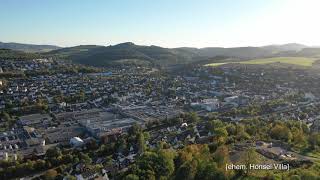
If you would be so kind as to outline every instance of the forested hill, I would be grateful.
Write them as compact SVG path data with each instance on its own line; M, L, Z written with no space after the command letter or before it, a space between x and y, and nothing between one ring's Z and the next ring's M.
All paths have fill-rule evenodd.
M27 60L36 59L40 58L45 57L45 56L39 53L29 53L21 51L19 51L8 49L0 49L0 59L9 60Z
M192 63L200 61L208 61L208 62L218 56L228 57L242 59L249 59L265 57L286 56L298 56L303 55L312 56L317 55L320 49L314 48L310 51L308 47L304 45L292 43L293 44L263 46L261 47L247 47L225 48L218 47L200 48L191 48L187 47L177 48L165 48L157 46L147 46L137 45L130 42L109 46L84 45L60 49L49 52L45 54L48 55L71 60L76 63L98 66L102 66L116 63L131 62L135 62L165 66L172 65Z
M182 49L172 49L164 48L156 46L142 46L136 45L132 43L123 43L118 45L110 46L97 46L89 45L66 48L61 49L53 51L45 54L50 55L58 56L70 59L77 63L93 65L99 66L102 65L107 65L111 63L115 63L119 61L127 60L138 60L146 63L161 64L175 64L186 63L191 61L195 58L201 58L198 54Z
M63 60L70 60L74 63L97 66L103 66L126 63L143 65L150 64L154 65L167 66L203 62L211 63L216 62L217 57L228 57L234 61L238 61L258 58L279 57L320 57L320 48L315 48L295 43L280 45L273 45L258 47L245 47L225 48L219 47L197 48L188 47L174 48L165 48L157 46L147 46L139 45L129 42L119 44L110 46L86 45L83 45L65 48L60 48L56 46L38 45L30 45L14 43L0 43L0 47L6 44L6 48L1 50L0 57L11 59L26 59L34 57L52 57ZM43 52L51 48L52 48L49 52ZM224 61L218 58L220 63ZM37 53L30 53L33 51L37 51ZM22 49L18 51L15 49Z
M30 44L12 43L8 43L0 42L0 49L8 49L20 51L29 52L47 52L53 50L59 49L61 47L50 45L40 45Z

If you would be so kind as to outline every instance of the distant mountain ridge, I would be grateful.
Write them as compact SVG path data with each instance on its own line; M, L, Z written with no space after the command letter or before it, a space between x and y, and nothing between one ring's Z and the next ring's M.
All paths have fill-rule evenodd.
M186 63L192 61L194 57L199 57L199 55L193 53L182 49L174 49L164 48L156 46L144 46L136 45L130 42L126 42L128 43L123 43L112 46L95 46L91 45L87 46L77 46L68 48L64 48L56 50L46 53L46 54L55 56L68 58L72 60L77 63L92 65L100 66L101 65L107 65L116 61L123 60L139 60L154 64L179 64Z
M14 43L12 42L8 43L0 42L0 49L8 49L20 51L29 52L33 53L36 52L46 52L54 50L61 48L61 47L56 46L52 45L40 45L30 44Z
M46 52L42 52L41 55L54 57L57 59L66 59L76 63L97 66L104 66L117 63L129 63L150 64L164 66L201 62L209 62L211 61L215 62L218 58L222 63L223 61L222 57L240 61L249 59L273 57L290 56L320 57L320 48L310 47L301 44L293 43L281 45L273 45L257 47L240 47L226 48L218 47L196 48L189 47L171 48L167 48L151 45L152 46L137 45L131 42L119 43L121 44L107 46L91 45L82 45L71 47L61 48L54 46L56 49Z
M20 51L8 49L1 49L0 47L0 59L9 60L28 60L37 59L46 57L39 53L31 53Z
M163 66L190 63L201 61L207 61L215 57L219 56L243 59L248 59L281 56L298 56L302 53L311 56L317 54L318 50L316 47L311 51L309 47L304 45L295 43L280 45L274 45L258 47L243 47L225 48L219 47L197 48L188 47L174 48L165 48L157 46L149 46L137 45L131 42L127 42L109 46L105 46L85 45L59 49L48 52L47 54L70 59L74 62L82 64L101 66L115 63L124 60L137 60L159 65Z
M262 46L262 48L275 51L299 51L305 48L308 48L308 46L302 44L294 43L290 43L288 44L278 45L274 45Z

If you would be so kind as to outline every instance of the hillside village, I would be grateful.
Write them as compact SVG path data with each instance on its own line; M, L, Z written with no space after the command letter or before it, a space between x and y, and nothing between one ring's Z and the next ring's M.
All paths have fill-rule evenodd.
M320 127L319 83L320 75L317 71L291 66L258 65L228 64L217 67L212 67L199 65L187 66L185 71L175 72L162 70L155 67L133 66L124 65L115 67L97 69L93 67L85 70L81 67L75 70L73 65L51 59L35 59L27 61L9 61L2 58L0 68L0 106L1 116L0 123L1 133L0 156L3 161L25 161L32 159L41 159L57 148L63 150L76 151L82 155L90 149L121 142L123 136L132 134L132 127L140 127L146 134L144 142L146 147L141 150L141 144L132 144L128 147L119 144L110 160L91 154L89 165L103 165L99 168L79 169L79 166L88 166L88 162L78 162L67 168L73 176L86 179L92 177L117 178L116 171L125 172L129 165L133 163L145 149L157 149L160 142L173 149L178 150L193 144L212 144L220 141L212 128L208 127L208 123L213 119L232 125L246 124L250 118L263 123L276 121L289 122L298 122L314 133L319 133ZM286 140L275 137L271 138L252 139L245 137L230 143L230 158L236 163L238 154L251 146L265 158L274 161L291 161L298 167L313 164L315 159L306 155L302 155L287 144ZM32 173L28 176L35 178L44 174ZM2 169L0 177L10 177ZM101 162L114 162L113 165L101 163ZM64 67L63 72L60 67Z
M220 0L160 0L156 1L136 0L109 1L95 0L86 1L72 0L43 0L24 1L10 0L1 2L0 14L0 180L320 180L320 49L319 0L228 1Z

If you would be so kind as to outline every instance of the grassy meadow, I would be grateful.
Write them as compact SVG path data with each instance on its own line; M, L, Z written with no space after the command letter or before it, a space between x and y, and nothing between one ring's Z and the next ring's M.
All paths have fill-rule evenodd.
M309 67L318 59L314 58L298 57L275 57L273 58L269 58L257 59L247 60L239 62L235 62L217 63L213 63L205 65L207 66L218 66L231 63L250 64L266 64L277 63L281 63L297 65Z

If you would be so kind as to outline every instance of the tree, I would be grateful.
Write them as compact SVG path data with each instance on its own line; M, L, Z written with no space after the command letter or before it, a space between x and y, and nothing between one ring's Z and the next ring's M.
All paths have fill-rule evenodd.
M301 177L298 175L294 175L290 177L290 180L301 180Z
M6 121L10 121L11 119L10 115L8 113L4 112L2 114L4 120Z
M127 150L127 143L126 139L122 136L120 136L120 137L117 142L116 141L115 147L118 152L123 152Z
M142 128L139 124L135 123L128 129L128 134L131 136L135 136L141 132L142 132Z
M81 151L80 156L80 160L82 163L89 164L93 161L91 159L88 155L89 154L83 153Z
M218 120L213 120L208 123L208 129L213 133L215 142L217 142L218 145L224 144L228 135L228 131L227 131L226 127L222 121Z
M245 126L240 124L241 125L237 125L236 128L236 139L240 141L243 140L245 140L250 139L250 135L245 131Z
M214 132L214 136L216 137L218 143L223 144L225 142L226 138L228 135L228 133L226 129L224 128L216 128Z
M228 124L226 128L227 131L229 135L236 135L237 130L235 125L233 124Z
M93 140L93 139L89 141L86 146L89 150L94 150L98 149L99 145L97 144L96 140Z
M72 162L74 158L72 154L68 154L63 156L62 155L61 161L66 164L69 163L71 163Z
M80 90L78 96L81 102L83 102L85 99L85 92L82 90Z
M212 162L208 162L210 163L203 163L198 166L197 172L194 179L205 180L223 180L227 179L221 170L218 169L216 163Z
M12 126L12 124L13 126L15 122L13 118L6 112L2 112L1 116L5 122L5 128L8 128Z
M295 146L299 148L303 148L307 146L307 140L305 135L302 130L295 127L294 126L291 130L292 134L292 141Z
M46 180L54 180L55 178L58 174L56 170L52 169L51 169L47 171L46 172L44 175L44 176Z
M68 175L64 177L66 180L76 180L77 178L71 175Z
M138 141L139 153L141 154L142 152L143 154L146 148L145 142L144 135L141 131L138 135L138 139L137 137Z
M311 134L308 140L310 145L310 148L314 150L318 149L320 146L320 133L314 133L312 134Z
M188 114L187 118L188 122L192 122L190 123L195 122L199 122L200 120L200 119L197 113L196 112L192 112Z
M47 163L50 163L50 167L52 165L56 166L54 165L58 165L59 161L60 157L61 159L62 154L60 149L56 147L55 148L51 148L47 150L46 155L46 156L48 159Z
M197 170L198 162L195 160L191 161L189 161L185 162L182 166L179 167L176 173L175 179L178 180L193 180L197 172Z
M251 170L250 170L249 166L251 165L249 164L257 164L259 161L259 156L257 152L256 152L254 148L249 148L244 151L242 156L241 157L240 162L246 165L247 169L246 169L245 173L247 176L250 175Z
M174 171L174 164L173 160L175 156L174 152L170 150L161 150L157 152L145 152L137 161L136 166L135 166L130 170L136 175L140 177L138 178L145 179L150 179L151 176L152 178L154 173L154 177L162 177L166 178L171 176Z
M56 158L62 155L61 150L60 149L55 147L56 148L51 148L47 150L46 155L46 157L51 158Z
M226 168L226 164L229 164L230 160L229 151L228 147L224 145L218 147L214 154L214 160L216 163L217 168L219 168L219 173L222 173L223 176L228 176L232 173L230 171L226 171L225 166Z
M271 129L270 133L271 137L278 140L283 140L287 142L291 142L292 136L291 132L290 131L287 126L286 126L282 124L277 124Z
M214 160L217 164L219 168L224 169L225 165L230 161L229 156L229 151L227 146L223 145L221 146L219 146L214 154Z
M137 175L133 174L127 174L129 175L125 176L124 180L139 180L139 177Z
M36 110L40 111L38 110L43 111L47 111L48 109L48 105L47 101L46 101L43 99L38 99L35 105L36 109Z
M219 128L224 128L225 127L224 123L220 120L213 120L209 122L209 130L214 131L214 129Z
M37 171L39 171L45 168L45 164L46 165L44 160L37 160L34 166L34 169Z

